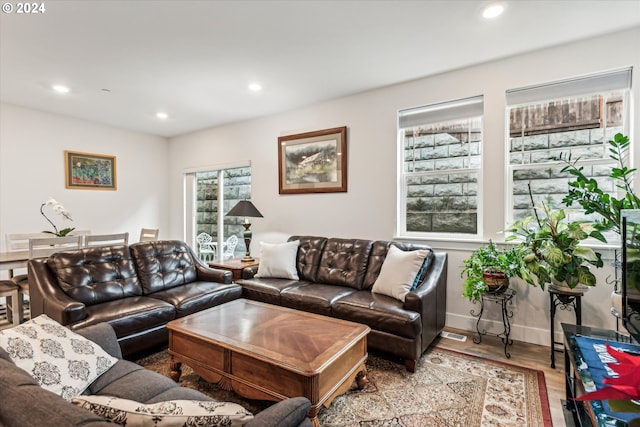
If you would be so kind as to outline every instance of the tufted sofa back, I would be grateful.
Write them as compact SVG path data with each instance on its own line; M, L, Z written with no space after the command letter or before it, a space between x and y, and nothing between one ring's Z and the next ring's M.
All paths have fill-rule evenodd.
M174 240L172 241L153 241L136 243L129 246L144 294L149 294L189 283L197 280L197 272L192 252L185 242Z
M67 295L87 306L142 294L142 288L137 276L131 255L127 246L110 246L108 247L95 247L55 253L48 258L47 264L57 278L59 285Z
M312 236L291 236L288 241L300 241L297 257L297 269L300 280L351 287L357 289L371 289L379 274L391 244L404 251L410 251L420 249L427 249L429 253L421 270L419 282L423 281L435 256L432 249L426 245L422 245L397 242L331 238Z
M330 238L325 245L319 264L317 282L351 287L357 289L361 289L366 271L369 256L373 242L369 240L349 239Z
M294 241L298 240L300 242L296 261L297 269L300 280L303 280L315 282L317 278L318 269L322 253L328 238L323 237L309 236L293 236L288 239L288 241Z

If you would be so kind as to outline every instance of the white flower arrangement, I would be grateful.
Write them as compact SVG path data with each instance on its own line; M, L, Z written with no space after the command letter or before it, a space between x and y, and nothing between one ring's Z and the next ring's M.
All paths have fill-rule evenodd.
M74 227L66 228L59 230L51 219L45 214L44 209L46 206L50 207L54 212L59 214L66 220L72 221L71 213L65 209L61 203L50 197L46 202L41 204L40 211L43 216L53 227L54 231L48 231L46 230L42 233L54 234L55 236L62 237L66 236L76 228Z

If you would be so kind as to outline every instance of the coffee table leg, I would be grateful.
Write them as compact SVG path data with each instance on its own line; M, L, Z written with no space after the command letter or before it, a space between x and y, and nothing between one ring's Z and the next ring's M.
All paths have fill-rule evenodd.
M182 372L181 367L182 363L181 362L177 362L172 359L170 363L170 377L176 382L178 382L180 378Z
M314 427L320 427L319 421L317 415L317 411L313 414L309 413L308 416L310 420Z
M364 368L356 375L356 381L358 389L363 390L366 385L369 381L367 377L367 372L366 367L362 367Z

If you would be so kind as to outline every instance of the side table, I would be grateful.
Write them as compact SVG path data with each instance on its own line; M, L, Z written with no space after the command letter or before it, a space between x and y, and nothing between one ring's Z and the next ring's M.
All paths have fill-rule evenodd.
M487 293L483 294L480 300L480 309L479 313L475 313L475 310L471 310L470 314L475 317L479 317L476 323L477 337L473 337L473 342L477 344L481 343L482 335L491 335L500 337L504 345L504 352L506 357L510 359L510 355L507 350L508 346L514 343L509 337L510 335L510 319L513 315L513 311L508 310L508 305L512 305L512 300L517 292L512 289L507 289L502 293ZM479 324L485 309L485 303L489 302L493 302L501 306L502 319L504 328L502 333L495 334L488 332L484 329L480 332ZM474 304L478 301L474 299Z
M580 292L567 292L550 288L548 289L550 300L550 335L551 349L550 354L551 368L555 368L555 351L562 352L564 348L563 343L555 340L555 315L558 308L561 310L569 311L573 310L575 314L576 325L581 326L581 298L584 294ZM556 345L562 346L560 350L556 350Z
M251 267L255 267L259 265L259 258L255 258L253 261L247 262L241 261L240 257L235 259L230 259L222 261L214 261L208 262L208 265L213 268L227 270L232 272L234 282L242 278L242 273L245 268Z

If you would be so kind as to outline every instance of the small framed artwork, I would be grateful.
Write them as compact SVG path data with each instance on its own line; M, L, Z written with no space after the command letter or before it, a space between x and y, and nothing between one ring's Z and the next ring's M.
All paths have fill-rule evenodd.
M347 127L342 127L278 137L278 148L279 194L342 192L347 192Z
M71 189L115 190L116 190L116 157L107 155L65 151L65 187Z

